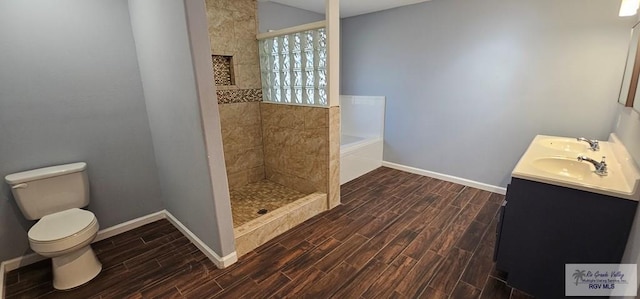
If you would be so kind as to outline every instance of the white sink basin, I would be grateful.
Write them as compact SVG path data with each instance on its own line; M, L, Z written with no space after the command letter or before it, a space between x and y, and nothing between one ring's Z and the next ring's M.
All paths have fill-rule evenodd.
M552 157L550 158L540 158L532 161L532 165L536 168L542 171L550 174L581 180L588 176L595 175L591 169L591 164L584 162L580 162L576 160L572 159L557 157Z
M512 172L512 177L524 179L601 194L638 201L640 197L640 169L636 167L629 153L616 136L613 133L608 141L600 141L600 150L596 152L591 151L587 143L578 141L574 138L539 135L535 137ZM599 162L602 156L606 156L608 175L600 176L595 173L595 168L592 163L578 161L577 156L587 156Z
M571 140L566 138L550 138L548 139L543 139L536 141L541 145L550 149L559 150L567 152L578 153L583 153L589 151L589 147L587 143L575 140Z

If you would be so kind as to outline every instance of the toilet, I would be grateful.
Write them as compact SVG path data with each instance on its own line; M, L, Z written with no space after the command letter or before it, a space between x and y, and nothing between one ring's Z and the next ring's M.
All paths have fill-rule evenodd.
M90 245L95 238L99 228L98 221L92 212L82 209L89 204L89 188L88 177L86 172L87 164L82 162L25 171L8 175L4 178L10 186L17 204L26 219L39 221L28 230L28 236L31 249L38 254L52 259L53 277L53 285L55 289L64 290L79 286L91 280L100 273L102 266Z

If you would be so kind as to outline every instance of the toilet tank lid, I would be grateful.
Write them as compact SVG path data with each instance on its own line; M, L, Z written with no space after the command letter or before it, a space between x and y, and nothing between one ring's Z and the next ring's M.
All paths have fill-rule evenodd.
M5 179L8 184L13 185L32 181L66 174L78 172L82 171L86 169L86 162L78 162L74 163L54 166L25 171L17 173L7 175Z

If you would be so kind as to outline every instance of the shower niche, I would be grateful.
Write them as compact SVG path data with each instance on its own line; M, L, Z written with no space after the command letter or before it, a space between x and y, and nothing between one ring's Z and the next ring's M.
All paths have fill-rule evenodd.
M231 86L235 85L235 81L233 65L233 56L223 55L212 55L212 64L214 72L214 81L216 86Z

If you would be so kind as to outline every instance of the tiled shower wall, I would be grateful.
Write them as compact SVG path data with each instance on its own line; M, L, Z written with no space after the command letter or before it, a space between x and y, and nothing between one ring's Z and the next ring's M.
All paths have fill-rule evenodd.
M329 108L295 106L260 102L262 98L259 63L258 44L256 39L257 25L257 5L255 0L206 0L212 55L231 56L231 60L235 85L216 85L221 123L225 159L230 189L235 189L265 178L303 193L321 192L328 193L330 167L329 154ZM332 167L331 176L337 176L337 167ZM333 166L340 157L335 156L331 161ZM337 107L332 107L330 111L337 112ZM339 123L334 129L339 133ZM340 188L338 183L334 188Z
M305 193L318 191L326 193L328 181L329 137L329 109L325 108L310 107L276 104L262 102L261 106L262 124L265 160L265 170L267 179Z
M230 188L233 189L265 179L261 123L259 103L262 98L259 64L258 43L256 39L257 25L257 5L255 0L206 0L212 55L232 56L231 61L235 85L216 85L217 95L221 120L222 133L227 174Z
M209 25L209 32L211 44L212 55L233 56L232 60L235 77L235 86L217 86L217 90L236 90L261 89L260 73L258 49L258 43L256 38L257 30L257 5L255 0L206 0ZM257 96L255 100L261 100Z
M262 131L259 102L252 102L250 103L228 104L219 104L223 144L226 168L230 190L243 186L249 183L257 182L265 178L263 151Z

